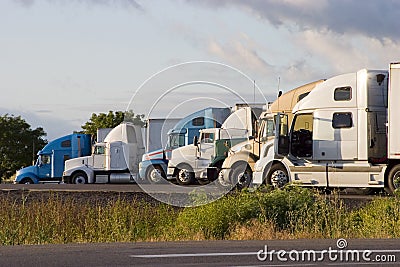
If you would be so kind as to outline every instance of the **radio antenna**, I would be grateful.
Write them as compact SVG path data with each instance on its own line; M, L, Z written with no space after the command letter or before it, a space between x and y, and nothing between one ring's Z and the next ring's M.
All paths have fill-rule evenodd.
M256 86L256 82L254 79L253 84L253 105L255 102L255 94Z

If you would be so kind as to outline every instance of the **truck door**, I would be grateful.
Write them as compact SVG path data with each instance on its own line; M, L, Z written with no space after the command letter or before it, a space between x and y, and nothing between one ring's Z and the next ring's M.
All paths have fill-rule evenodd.
M92 157L93 157L93 167L96 169L104 169L106 165L105 146L101 145L102 146L95 146L94 149Z
M51 172L51 154L41 154L39 159L38 166L38 175L41 179L45 179L50 178Z
M214 144L216 136L215 133L209 132L202 132L200 137L200 141L198 145L198 154L195 165L197 169L202 169L207 168L210 163L212 158L214 155L214 150L215 146Z
M313 113L306 113L302 114L298 114L294 117L289 137L290 137L289 148L289 155L287 158L291 163L289 167L291 174L291 180L304 185L315 186L326 186L327 182L327 164L323 162L313 160L314 152L315 135L314 130L314 124L316 120L314 117Z
M278 156L282 157L283 156L287 156L289 152L289 145L288 124L288 117L286 114L278 113L275 119L276 123L275 124L275 136L274 147L275 155Z

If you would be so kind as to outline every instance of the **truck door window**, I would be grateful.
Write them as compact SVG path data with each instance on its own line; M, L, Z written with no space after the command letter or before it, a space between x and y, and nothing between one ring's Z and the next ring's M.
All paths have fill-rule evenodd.
M269 137L274 136L275 124L273 120L272 119L268 119L266 122L266 136Z
M168 137L167 149L172 149L180 147L185 145L185 135L181 134L170 134Z
M101 155L105 154L105 147L103 146L96 146L95 149L94 154Z
M312 146L313 142L312 138L313 124L313 114L300 114L295 117L291 135L291 154L298 157L312 157Z
M281 115L280 127L280 131L279 135L282 136L287 136L288 134L288 119L287 115L285 116L286 115ZM279 116L277 115L274 116L274 121L276 121L276 116Z
M50 164L51 160L50 155L41 155L40 160L41 164Z
M274 136L274 121L271 119L266 119L268 120L263 120L260 127L260 136L261 140L265 140L269 137Z
M214 141L214 133L202 133L202 136L201 143L213 143Z

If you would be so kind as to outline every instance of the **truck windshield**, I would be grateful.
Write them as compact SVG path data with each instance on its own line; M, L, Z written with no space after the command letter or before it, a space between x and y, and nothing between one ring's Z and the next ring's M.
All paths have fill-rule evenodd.
M183 134L170 134L168 137L168 142L166 148L169 149L174 149L185 145L185 135Z

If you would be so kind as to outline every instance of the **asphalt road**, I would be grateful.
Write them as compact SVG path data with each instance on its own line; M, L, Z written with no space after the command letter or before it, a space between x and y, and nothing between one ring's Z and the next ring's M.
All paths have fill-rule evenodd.
M214 241L180 242L128 243L93 244L42 245L26 246L6 246L0 247L0 266L319 266L323 265L330 266L396 266L400 264L400 240L396 239L376 240L372 239L364 240L358 239L356 240L342 240L340 244L335 240L287 240L243 241Z

